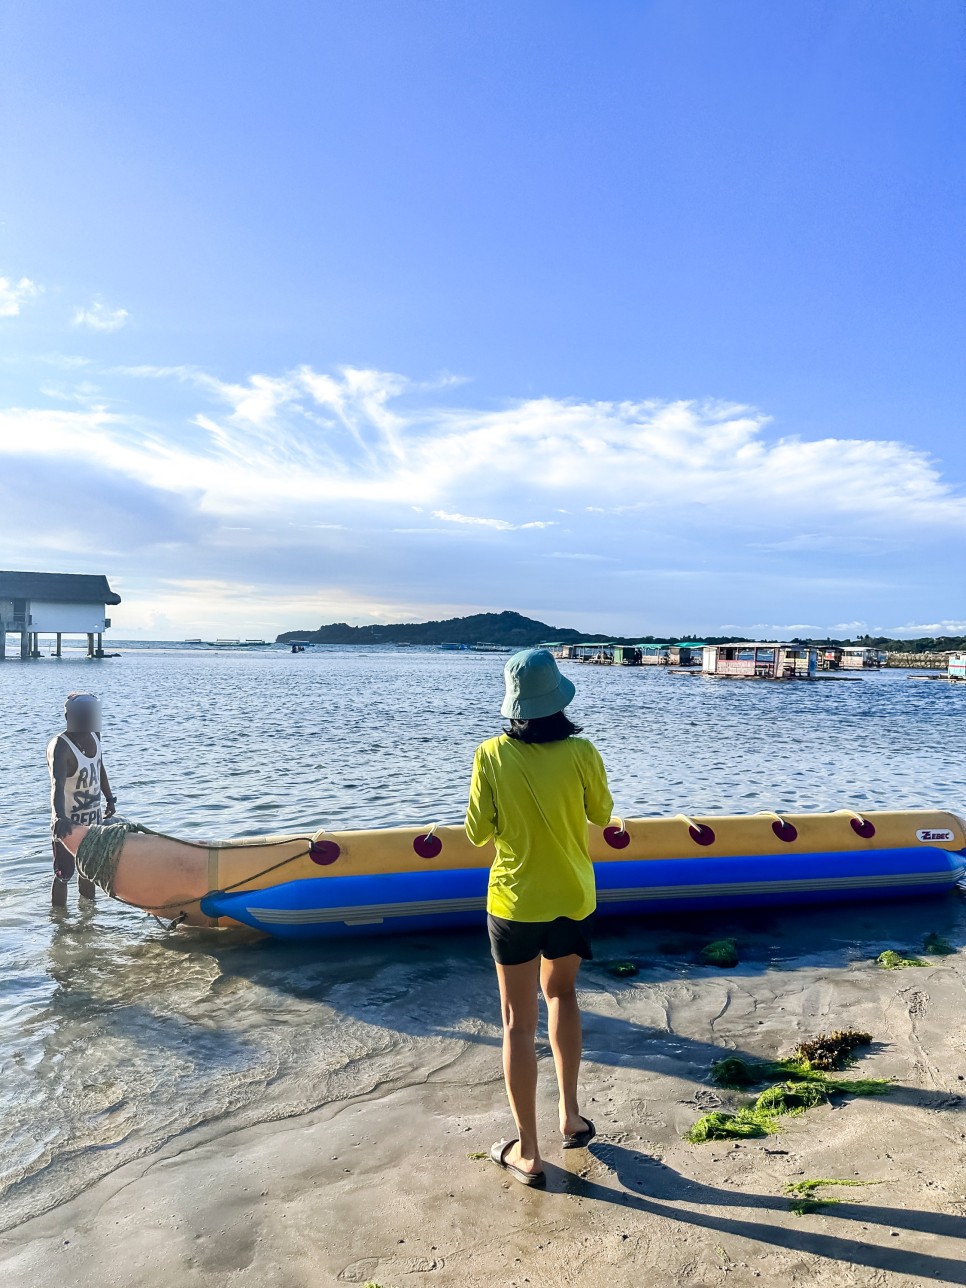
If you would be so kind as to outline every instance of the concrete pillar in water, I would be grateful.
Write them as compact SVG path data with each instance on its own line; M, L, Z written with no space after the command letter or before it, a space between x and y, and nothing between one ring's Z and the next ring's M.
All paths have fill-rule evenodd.
M87 656L90 658L94 656L94 633L88 633L87 636L88 645Z
M20 652L21 660L28 660L30 655L30 635L25 626L21 630Z
M6 625L0 620L0 661L5 660L6 654Z
M98 658L103 658L102 633L98 632L96 638L97 640L95 656Z
M59 658L62 656L62 633L57 631L56 638L55 656Z

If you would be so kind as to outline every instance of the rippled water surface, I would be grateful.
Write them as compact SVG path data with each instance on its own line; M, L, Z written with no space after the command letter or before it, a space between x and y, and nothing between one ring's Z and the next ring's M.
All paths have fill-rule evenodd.
M70 658L0 664L0 698L7 725L0 747L2 798L0 921L0 1103L0 1227L47 1208L107 1171L189 1129L279 1117L403 1077L414 1041L437 1046L441 1065L460 1038L491 1029L495 1010L485 942L472 931L443 941L463 982L450 1025L429 1024L427 998L438 993L438 949L418 939L293 946L208 932L170 933L141 913L107 901L50 912L49 792L43 751L70 689L93 688L105 703L105 760L124 815L186 837L232 837L270 831L456 821L462 814L473 747L498 729L503 656L418 650L190 651L138 649L99 664ZM605 755L619 814L722 810L935 807L964 811L966 686L909 681L902 671L790 686L716 681L651 670L570 666L579 694L573 710Z

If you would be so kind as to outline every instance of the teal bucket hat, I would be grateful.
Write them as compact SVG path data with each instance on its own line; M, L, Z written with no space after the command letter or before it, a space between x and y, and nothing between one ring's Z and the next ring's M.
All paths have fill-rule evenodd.
M506 692L501 711L503 717L516 720L528 720L546 717L561 711L572 702L576 691L572 682L560 673L553 655L546 649L531 648L515 653L507 662L504 669Z

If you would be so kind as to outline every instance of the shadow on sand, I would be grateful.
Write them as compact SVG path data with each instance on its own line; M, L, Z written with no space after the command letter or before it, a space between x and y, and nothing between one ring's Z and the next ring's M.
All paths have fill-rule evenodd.
M623 1190L616 1190L548 1164L548 1190L617 1206L628 1211L756 1241L849 1264L955 1284L966 1284L966 1263L961 1256L941 1256L814 1231L804 1222L800 1227L669 1206L673 1204L699 1205L710 1209L744 1207L760 1213L790 1214L788 1199L775 1196L726 1190L689 1180L663 1163L624 1147L600 1141L591 1145L591 1153L612 1171ZM934 1236L959 1239L966 1237L966 1220L940 1213L843 1202L822 1209L822 1215L838 1221L885 1226L890 1232L907 1230Z

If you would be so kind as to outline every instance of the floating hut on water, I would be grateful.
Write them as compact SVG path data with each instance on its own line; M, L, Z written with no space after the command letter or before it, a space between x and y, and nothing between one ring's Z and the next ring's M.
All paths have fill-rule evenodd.
M636 643L638 644L616 644L609 646L613 651L613 663L619 665L637 666L646 665L666 665L668 660L668 647L654 644Z
M664 645L651 642L623 643L598 641L576 644L549 642L540 646L551 651L558 660L573 660L600 665L641 666L700 666L702 650L705 646L699 643Z
M642 644L637 646L640 654L639 665L653 665L668 666L670 661L670 646L654 644Z
M886 654L874 648L862 646L845 646L840 651L841 656L839 664L842 669L878 669L885 665Z
M615 661L615 645L607 642L595 642L584 644L578 644L571 646L571 659L581 662L602 665L612 665Z
M668 664L675 667L690 667L702 665L704 651L707 646L702 642L681 642L668 646Z
M817 673L817 650L811 646L762 642L750 642L737 644L704 646L702 669L704 674L721 677L757 679L811 679Z
M951 653L948 660L947 669L948 678L952 680L966 681L966 652L960 652L956 653Z
M637 666L646 665L667 665L669 650L667 646L643 643L627 644L601 641L583 644L548 643L541 646L550 650L558 660L573 660L600 665Z

